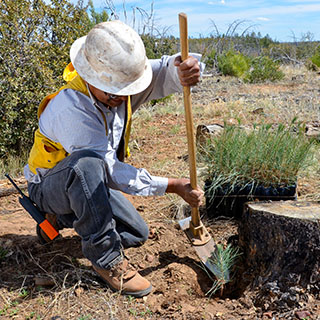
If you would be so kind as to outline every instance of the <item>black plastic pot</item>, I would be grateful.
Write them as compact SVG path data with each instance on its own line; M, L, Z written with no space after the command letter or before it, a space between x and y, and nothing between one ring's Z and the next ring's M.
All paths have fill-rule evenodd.
M209 193L208 190L211 185L211 181L206 181L205 186L206 208L208 217L213 218L221 216L232 217L239 219L241 217L244 206L245 203L250 201L267 200L275 201L284 200L296 200L296 184L285 186L274 186L266 187L259 185L254 188L250 184L245 186L235 186L231 192L230 189L230 185L226 185L217 189L213 198Z

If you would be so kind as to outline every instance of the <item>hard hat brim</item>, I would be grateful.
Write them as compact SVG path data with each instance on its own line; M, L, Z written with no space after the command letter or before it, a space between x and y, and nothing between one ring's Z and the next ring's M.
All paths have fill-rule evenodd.
M111 77L104 80L104 76L96 72L90 65L84 53L85 42L87 35L76 40L71 47L70 51L70 55L71 61L78 74L86 81L90 84L99 89L106 92L117 95L121 95L125 96L132 95L139 93L143 91L150 85L152 78L152 68L150 63L148 59L146 59L145 68L143 74L139 78L132 82L121 82L113 81Z

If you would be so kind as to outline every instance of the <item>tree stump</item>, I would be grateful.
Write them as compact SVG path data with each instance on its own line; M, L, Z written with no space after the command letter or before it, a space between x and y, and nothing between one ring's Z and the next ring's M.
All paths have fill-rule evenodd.
M266 202L246 203L242 219L239 223L239 244L244 253L245 272L242 276L248 280L252 288L257 290L255 305L267 310L278 309L288 309L299 305L310 298L310 295L316 295L319 299L320 285L320 204L315 202L284 201Z

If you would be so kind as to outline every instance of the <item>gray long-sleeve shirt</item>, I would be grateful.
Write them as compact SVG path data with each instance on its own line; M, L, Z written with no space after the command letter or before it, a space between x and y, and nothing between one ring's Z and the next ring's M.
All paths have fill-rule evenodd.
M40 116L39 125L40 132L54 142L59 142L64 148L69 153L85 149L93 150L102 156L106 163L109 187L119 190L129 194L148 196L149 195L164 195L169 179L150 175L147 170L134 167L117 159L116 153L124 128L126 106L124 102L118 107L107 109L91 95L87 96L78 91L67 89L60 92L48 105ZM140 105L150 100L164 97L175 92L181 92L182 89L174 62L175 56L164 56L159 60L150 60L153 72L153 78L151 83L145 91L131 97L132 111L136 111ZM41 176L46 173L49 169L37 168L37 175L33 174L26 164L24 171L26 179L30 182L37 183L41 181ZM107 136L103 118L97 107L104 112L107 121L108 131ZM195 55L198 59L200 56Z

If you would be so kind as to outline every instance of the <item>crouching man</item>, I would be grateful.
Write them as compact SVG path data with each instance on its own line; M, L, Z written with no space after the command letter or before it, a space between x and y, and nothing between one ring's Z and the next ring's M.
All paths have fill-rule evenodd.
M177 179L154 176L144 169L134 167L122 161L128 152L128 143L132 113L142 104L152 99L157 99L182 90L182 85L189 86L197 85L200 78L200 66L197 58L190 57L182 63L179 55L163 57L157 60L147 60L142 40L133 29L119 21L99 23L85 36L76 40L71 47L70 54L71 61L64 73L64 79L68 82L60 90L47 96L41 103L38 110L39 128L35 133L34 143L25 170L29 194L31 198L47 216L49 220L57 229L74 228L82 240L82 250L85 257L91 261L94 269L112 290L137 297L141 297L149 293L152 288L150 282L136 271L123 254L123 249L143 244L148 239L148 227L131 203L119 191L133 195L150 196L176 193L192 206L199 206L203 196L202 189L192 190L189 179ZM39 239L44 243L50 241L38 226L37 229Z

